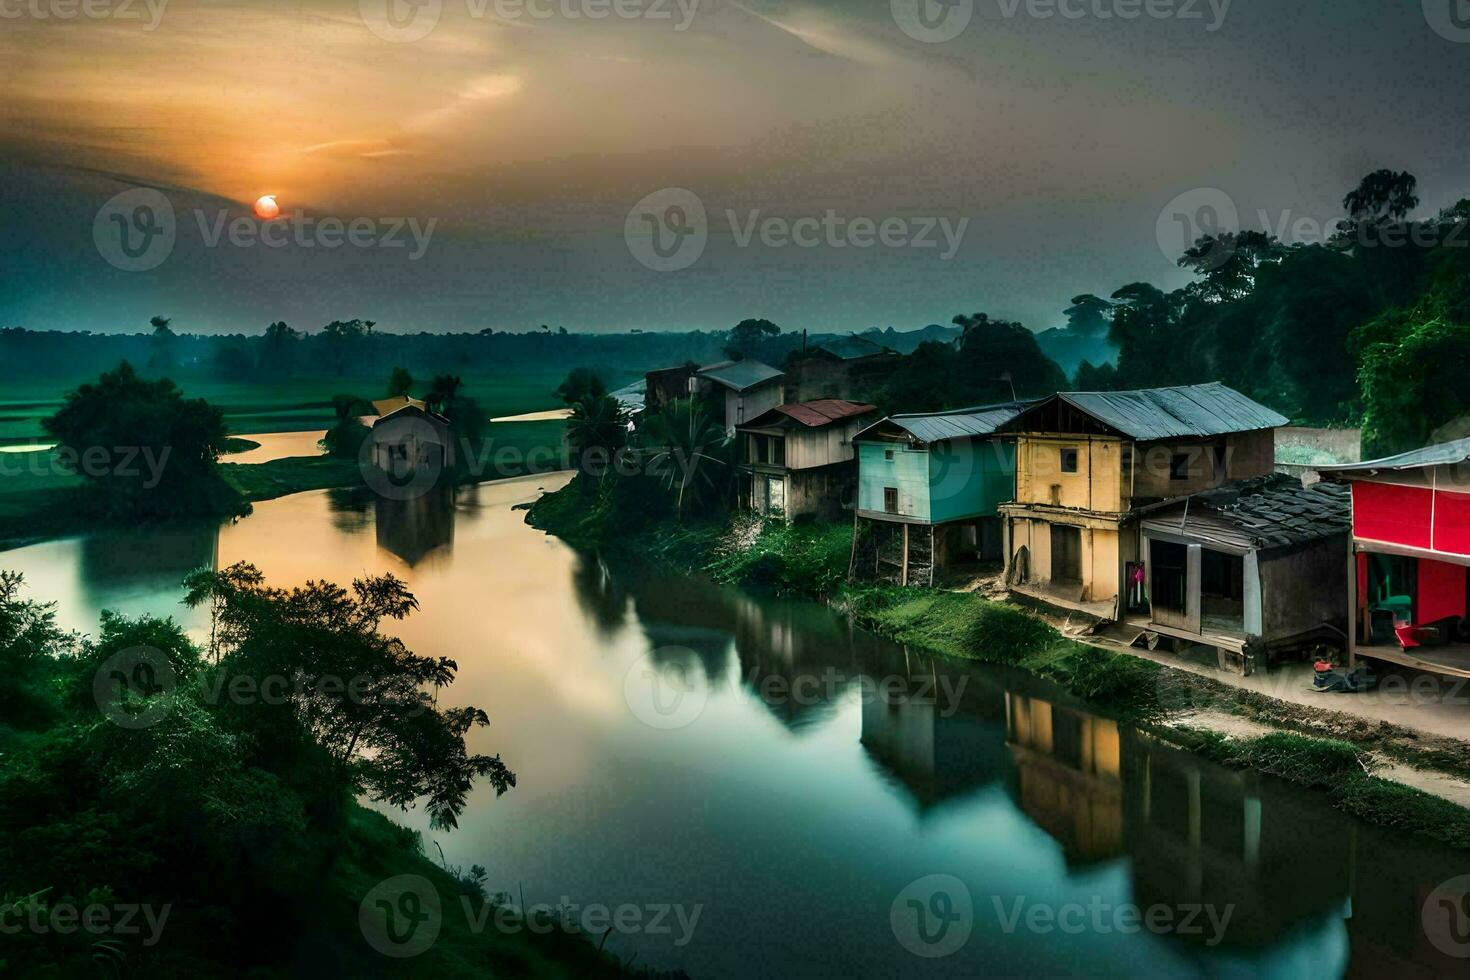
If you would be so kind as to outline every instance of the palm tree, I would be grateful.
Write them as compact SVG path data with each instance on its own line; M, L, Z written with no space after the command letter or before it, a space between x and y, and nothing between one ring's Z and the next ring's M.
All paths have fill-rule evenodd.
M676 511L681 521L687 496L691 503L707 504L727 487L733 461L733 443L722 425L715 421L694 400L682 399L672 402L646 422L642 434L641 449L651 473L660 474L666 490L676 487Z
M568 419L566 436L571 447L578 453L579 459L590 450L603 450L611 460L612 454L626 445L629 419L627 412L618 400L605 395L587 395L575 404ZM605 477L607 470L605 466L598 479Z

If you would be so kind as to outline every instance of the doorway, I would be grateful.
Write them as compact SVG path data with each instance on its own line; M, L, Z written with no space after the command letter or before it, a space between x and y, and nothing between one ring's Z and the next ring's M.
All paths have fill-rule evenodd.
M1050 530L1051 536L1051 580L1056 583L1074 585L1081 584L1082 579L1081 544L1081 528L1053 525Z

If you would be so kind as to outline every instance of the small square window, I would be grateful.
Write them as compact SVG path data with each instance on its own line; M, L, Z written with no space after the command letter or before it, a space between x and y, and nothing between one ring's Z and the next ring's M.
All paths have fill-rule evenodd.
M1170 481L1180 481L1187 480L1190 475L1190 453L1175 453L1171 455L1170 466Z
M1078 450L1075 448L1063 448L1060 452L1060 462L1061 472L1066 473L1074 473L1078 472Z
M884 450L884 457L886 461L893 461L895 458L895 454L894 450Z

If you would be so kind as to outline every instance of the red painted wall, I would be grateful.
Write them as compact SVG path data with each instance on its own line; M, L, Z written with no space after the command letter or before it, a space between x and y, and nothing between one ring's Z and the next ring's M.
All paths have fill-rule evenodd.
M1434 521L1434 546L1436 550L1470 555L1470 493L1448 492L1441 490L1436 493Z
M1417 618L1418 623L1426 623L1450 616L1464 616L1466 612L1466 567L1427 559L1419 559L1417 577L1418 581Z
M1423 548L1430 548L1430 522L1432 495L1429 489L1354 480L1352 484L1354 533L1357 537Z

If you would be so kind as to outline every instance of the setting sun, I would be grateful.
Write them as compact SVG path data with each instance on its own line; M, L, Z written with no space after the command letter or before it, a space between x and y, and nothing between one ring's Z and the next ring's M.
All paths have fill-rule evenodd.
M262 195L255 202L253 207L254 215L263 220L270 220L279 216L280 208L276 200L276 195Z

